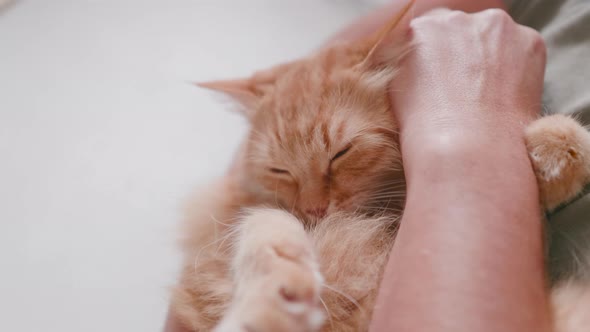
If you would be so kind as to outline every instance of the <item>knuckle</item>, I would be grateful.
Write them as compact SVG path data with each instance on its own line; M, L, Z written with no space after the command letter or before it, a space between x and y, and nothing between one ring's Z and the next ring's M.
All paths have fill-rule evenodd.
M499 22L503 23L507 23L512 22L512 19L509 14L505 11L500 9L494 8L492 9L488 9L483 11L481 14L484 15L490 19Z
M503 21L512 21L512 20L510 16L506 11L499 9L490 9L490 15L493 17Z
M447 8L442 7L438 8L432 9L421 15L422 16L437 16L449 14L447 13L451 12L451 10Z
M522 31L523 35L531 41L534 45L538 45L540 47L544 47L544 40L540 33L536 30L529 27L523 26L519 26Z
M532 30L531 35L531 41L534 54L535 53L541 55L542 58L545 59L547 54L547 48L545 42L545 41L540 34L536 31L532 29L529 30Z
M533 42L540 44L544 44L544 40L540 33L537 31L531 28L527 27L522 27L527 30L531 37L530 37Z
M464 13L466 12L455 10L451 11L450 11L446 14L449 21L461 22L465 21L468 17L468 14Z
M547 50L546 46L545 41L539 32L531 28L523 26L520 26L520 30L517 32L520 36L519 39L526 50L534 60L538 60L542 63L546 63L547 54Z

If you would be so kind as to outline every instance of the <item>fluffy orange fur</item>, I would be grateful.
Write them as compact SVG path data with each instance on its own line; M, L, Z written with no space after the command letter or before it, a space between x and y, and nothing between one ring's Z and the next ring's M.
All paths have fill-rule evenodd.
M201 85L226 93L240 103L252 127L246 141L244 160L232 175L212 185L191 204L183 235L184 262L181 277L173 295L173 313L189 328L195 331L367 331L383 268L392 246L405 195L405 187L397 134L397 125L390 110L387 87L395 75L401 58L409 48L407 37L408 7L377 35L365 41L335 45L306 58L272 68L242 80L212 82ZM590 179L590 135L574 120L560 115L538 119L526 131L527 144L539 183L544 206L550 209L575 196ZM590 305L590 296L584 295L576 298L579 303L572 306L571 295L578 283L557 288L560 292L555 297L557 331L575 331L580 325L571 319L585 320L581 305Z

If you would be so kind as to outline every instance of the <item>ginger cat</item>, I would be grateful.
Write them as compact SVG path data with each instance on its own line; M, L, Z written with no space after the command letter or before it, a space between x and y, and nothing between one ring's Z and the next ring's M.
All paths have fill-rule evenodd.
M186 254L182 274L173 296L173 312L191 331L246 332L367 331L382 272L394 240L405 197L405 186L397 135L397 124L391 113L387 90L402 57L410 49L406 31L410 4L375 36L364 41L331 46L309 57L260 72L247 79L205 83L200 86L223 92L239 102L251 125L242 160L233 173L212 186L191 205L184 231L183 248ZM576 121L564 116L554 115L536 120L526 130L526 142L538 180L543 206L549 210L576 196L590 179L590 135ZM590 290L576 291L577 284L554 290L556 331L580 331L585 319L584 304L590 306Z

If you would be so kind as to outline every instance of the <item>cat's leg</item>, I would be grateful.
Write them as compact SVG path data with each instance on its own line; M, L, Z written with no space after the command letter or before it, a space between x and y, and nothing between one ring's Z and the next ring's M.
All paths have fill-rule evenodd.
M226 311L231 299L233 287L228 271L230 258L223 255L217 255L213 252L196 258L194 262L188 260L184 265L179 282L173 289L171 304L171 313L188 331L195 332L211 331Z
M232 230L237 219L236 214L240 206L248 204L247 198L240 194L239 189L226 178L221 180L205 188L195 195L188 203L186 217L181 231L182 239L181 243L184 254L183 266L179 280L173 289L171 301L171 313L184 326L192 331L211 331L224 314L231 300L233 289L233 285L230 272L232 236Z
M553 115L541 118L533 122L526 128L525 135L527 147L536 175L540 191L540 196L542 203L547 210L551 211L563 203L572 199L581 192L584 187L590 180L590 133L575 120L563 115Z
M311 243L301 223L292 215L280 210L268 209L256 209L250 211L236 228L236 240L232 265L232 272L234 280L234 294L229 310L215 330L217 332L238 332L242 331L259 332L307 332L317 331L324 321L319 298L322 281Z

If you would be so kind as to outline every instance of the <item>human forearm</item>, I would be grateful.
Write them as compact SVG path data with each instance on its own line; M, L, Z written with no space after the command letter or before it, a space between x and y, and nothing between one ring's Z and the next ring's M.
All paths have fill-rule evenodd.
M373 327L378 331L545 331L548 325L544 288L541 226L535 180L525 152L510 140L492 142L483 135L463 138L480 142L479 148L463 143L448 145L428 144L439 149L436 153L419 155L408 177L408 197L401 228L385 275L383 288Z

